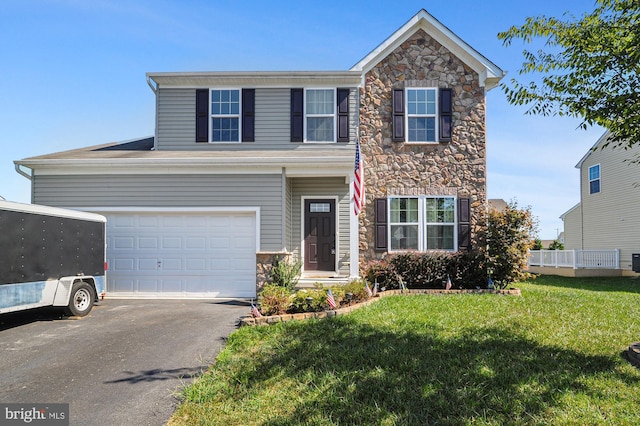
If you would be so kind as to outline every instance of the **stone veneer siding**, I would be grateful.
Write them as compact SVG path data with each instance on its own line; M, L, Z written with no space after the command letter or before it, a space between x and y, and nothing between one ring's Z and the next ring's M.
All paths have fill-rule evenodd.
M256 255L256 285L257 295L261 292L265 284L270 282L271 271L273 263L276 257L286 261L291 261L292 259L293 253L287 252L258 252Z
M397 195L452 195L469 198L471 202L471 240L474 247L477 243L478 228L484 225L484 214L486 210L486 147L485 124L485 90L479 83L479 76L458 58L423 31L419 30L365 75L365 86L361 90L361 149L365 164L366 206L360 216L359 244L360 248L360 268L367 261L381 258L386 254L374 251L374 199ZM407 87L432 87L453 89L453 130L452 141L447 143L417 144L392 141L392 89Z

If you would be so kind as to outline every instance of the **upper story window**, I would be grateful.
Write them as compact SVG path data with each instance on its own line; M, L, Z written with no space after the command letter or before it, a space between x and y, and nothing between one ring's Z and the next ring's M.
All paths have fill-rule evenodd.
M214 143L229 142L255 142L255 89L244 88L240 89L217 89L196 89L195 94L195 141L205 143L210 142Z
M398 197L389 199L389 234L390 250L418 250L422 251L429 250L455 250L456 206L455 197Z
M227 89L221 90L215 89L211 91L211 142L239 142L240 128L240 91L236 89Z
M436 142L437 128L437 89L433 88L413 88L406 89L407 103L407 130L408 142Z
M392 134L392 141L397 142L422 143L439 143L452 142L454 127L454 90L450 88L412 88L393 88L392 93L392 114L391 118Z
M312 142L334 142L335 112L336 103L335 98L335 89L307 89L305 93L306 140Z
M593 166L589 167L589 186L590 194L600 193L600 165L598 164Z
M350 94L350 88L292 88L290 102L290 142L350 142L350 121L351 117L349 112Z

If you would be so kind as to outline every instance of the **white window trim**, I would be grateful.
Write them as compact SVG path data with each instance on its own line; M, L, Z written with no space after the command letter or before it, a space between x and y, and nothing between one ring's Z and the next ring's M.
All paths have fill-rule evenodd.
M589 195L592 195L597 194L602 192L602 168L600 163L598 163L588 167L587 171L587 175L589 186L588 184L589 190ZM596 180L600 181L599 182L599 190L596 192L591 192L591 182L597 181ZM596 179L591 179L591 175L590 170L597 166L598 168L598 178Z
M449 252L454 252L458 251L458 204L456 196L442 195L423 195L419 196L390 196L387 200L387 224L388 246L387 251L398 253L402 252L415 251L415 249L392 249L392 241L391 225L403 225L407 224L411 225L411 223L397 223L391 221L391 199L418 199L418 247L417 251L422 252L436 252L440 251ZM434 198L452 198L454 207L454 223L440 223L428 225L427 221L426 200ZM426 249L427 237L426 230L428 226L453 226L453 250L443 249Z
M208 118L209 122L208 125L209 129L208 142L215 145L226 144L235 144L241 142L242 134L242 89L235 87L210 87L208 92L209 96L208 109L209 114ZM238 91L239 97L239 110L238 114L220 114L214 115L211 110L212 96L212 90L217 90ZM234 141L213 141L213 129L212 118L232 118L237 116L238 120L238 140Z
M406 112L405 116L406 142L410 144L439 144L439 89L436 87L409 87L405 89L405 103L404 107ZM435 91L435 114L409 114L409 97L408 95L409 91L416 91L418 90L431 90ZM434 131L434 141L410 141L409 119L415 117L424 117L428 118L433 117L435 122Z
M304 95L303 98L303 121L304 143L315 144L322 144L337 143L337 88L333 87L308 87L303 90ZM307 114L307 92L312 90L333 90L333 114ZM321 118L324 117L332 117L333 132L332 130L333 140L329 141L310 141L308 138L307 119L315 117Z

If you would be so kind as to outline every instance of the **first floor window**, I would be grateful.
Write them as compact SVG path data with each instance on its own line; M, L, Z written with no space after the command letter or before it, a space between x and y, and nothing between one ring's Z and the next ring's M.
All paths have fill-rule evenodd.
M211 142L239 142L240 128L240 91L236 89L231 89L219 90L211 90Z
M589 182L590 194L599 193L600 191L600 164L589 167Z
M451 251L455 250L456 205L454 197L403 197L391 198L389 204L389 230L390 250L447 250Z

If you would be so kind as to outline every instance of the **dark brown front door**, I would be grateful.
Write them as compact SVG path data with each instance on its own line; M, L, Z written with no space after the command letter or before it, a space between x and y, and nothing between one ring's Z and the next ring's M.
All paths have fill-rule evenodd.
M335 271L335 257L336 253L335 242L335 200L319 200L305 200L305 223L304 240L305 256L304 269L315 271Z

